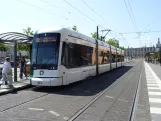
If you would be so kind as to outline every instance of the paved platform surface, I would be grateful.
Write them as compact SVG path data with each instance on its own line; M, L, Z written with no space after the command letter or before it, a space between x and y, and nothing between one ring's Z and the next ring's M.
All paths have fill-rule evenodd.
M161 66L158 64L146 63L145 61L145 70L147 83L148 91L149 99L150 109L151 117L153 121L160 121L161 119Z
M135 117L134 121L151 121L151 115L150 111L149 98L147 86L146 76L145 71L145 66L143 62L142 64L143 68L142 69L142 73L140 81L139 94L137 105L135 113Z
M1 85L0 90L0 95L6 94L13 91L23 89L29 87L30 87L30 82L29 77L26 81L26 79L20 80L19 75L20 71L19 73L19 68L16 70L18 71L17 74L18 79L17 77L17 83L16 81L15 83L13 79L13 84L12 83L13 87L14 88L11 88L7 85ZM12 68L13 76L14 74L14 69Z
M148 63L148 64L159 78L161 79L161 68L160 64L156 64Z

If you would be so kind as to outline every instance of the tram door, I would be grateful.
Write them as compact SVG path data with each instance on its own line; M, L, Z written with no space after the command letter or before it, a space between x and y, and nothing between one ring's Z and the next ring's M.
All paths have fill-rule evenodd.
M90 77L89 69L90 71L89 64L88 51L88 47L83 45L81 45L80 48L80 61L82 69L82 78L84 79L88 77L89 75Z

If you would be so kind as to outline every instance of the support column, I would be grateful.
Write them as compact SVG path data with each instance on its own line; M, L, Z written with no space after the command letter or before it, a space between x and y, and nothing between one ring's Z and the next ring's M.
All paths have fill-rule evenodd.
M15 40L14 42L14 82L17 82L17 59L16 61L17 53L17 44Z
M118 62L117 55L117 46L116 49L116 69L117 67L117 60Z
M110 47L110 54L109 58L110 62L110 70L112 70L112 57L111 46Z
M97 34L96 47L96 75L100 74L99 73L99 69L98 60L98 40L97 42L99 34L98 33L98 25L97 27Z
M121 50L121 67L122 65L122 48Z

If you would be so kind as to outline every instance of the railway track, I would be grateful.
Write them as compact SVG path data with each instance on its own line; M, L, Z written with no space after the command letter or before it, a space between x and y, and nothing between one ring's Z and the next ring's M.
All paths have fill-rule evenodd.
M133 104L131 113L129 121L134 121L135 119L135 113L137 106L139 96L139 92L140 88L138 87L140 87L140 83L142 74L143 65L142 63L141 70L141 71L139 79L137 83L137 85L135 95L133 102Z
M132 68L122 76L110 86L106 89L104 90L100 93L93 99L87 104L83 107L77 112L72 116L70 117L68 121L73 121L75 120L82 114L95 102L104 95L104 94L118 83L119 83L119 80L120 82L123 77L124 79L124 75L125 77L128 73L129 72L133 69ZM140 73L140 77L137 83L137 89L136 87L135 97L133 103L132 109L129 121L134 121L135 116L135 112L137 104L138 96L139 93L138 93L141 76L142 73ZM117 99L117 97L111 106L112 108L112 106L115 102ZM125 88L123 88L123 89L120 93L119 95L122 93ZM141 69L142 71L142 66Z
M119 83L119 80L120 82L123 77L124 79L124 75L125 77L128 73L129 72L133 69L132 68L122 76L110 86L106 89L101 92L93 99L87 104L83 107L81 109L68 119L68 121L74 121L82 114L95 102L103 96L104 94L118 83ZM137 82L137 85L134 100L133 98L133 103L131 113L129 117L129 121L134 121L135 116L135 112L137 105L138 98L139 92L139 88L140 82L142 71L142 65L141 67L141 71L139 79ZM115 102L116 102L118 98L117 97L111 106L112 107ZM125 88L123 88L119 95L121 95L121 94Z

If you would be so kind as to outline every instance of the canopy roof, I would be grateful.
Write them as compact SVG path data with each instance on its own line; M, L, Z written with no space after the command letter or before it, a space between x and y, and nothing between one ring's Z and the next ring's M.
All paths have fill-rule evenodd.
M7 44L13 44L15 42L21 44L25 44L26 43L30 44L33 38L33 36L30 36L26 34L15 32L9 32L5 33L1 33L0 36L0 42Z

